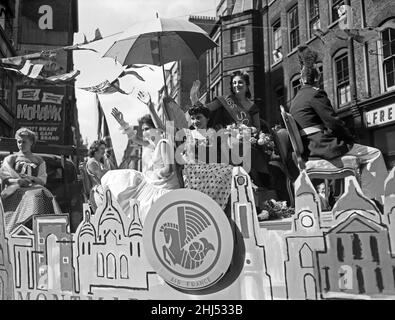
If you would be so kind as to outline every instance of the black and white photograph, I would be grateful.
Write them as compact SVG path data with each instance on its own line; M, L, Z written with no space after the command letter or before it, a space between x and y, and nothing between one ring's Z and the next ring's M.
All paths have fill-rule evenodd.
M253 319L252 310L259 313L268 301L323 300L395 300L395 0L0 0L0 300L34 301L39 300L89 301L126 300L147 319L194 318Z

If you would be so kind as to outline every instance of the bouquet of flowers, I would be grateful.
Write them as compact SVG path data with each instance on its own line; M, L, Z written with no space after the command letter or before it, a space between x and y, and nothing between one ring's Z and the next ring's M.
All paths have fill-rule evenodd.
M265 153L270 155L275 151L275 146L273 138L271 134L264 133L263 131L258 132L257 128L253 127L249 127L243 124L234 124L226 126L225 133L229 135L233 139L233 143L241 144L244 139L248 139L252 146L259 146L263 147Z
M287 202L285 201L282 202L273 200L264 201L262 213L258 217L260 221L271 220L277 220L290 217L295 214L295 209L287 206Z

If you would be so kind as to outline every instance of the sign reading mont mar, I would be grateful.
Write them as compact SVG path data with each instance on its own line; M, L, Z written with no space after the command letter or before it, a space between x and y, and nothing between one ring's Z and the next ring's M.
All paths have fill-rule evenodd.
M177 190L166 194L153 204L145 222L143 239L148 261L156 272L169 284L177 288L190 291L206 289L219 281L228 270L233 254L233 236L229 221L217 203L207 196L194 190Z
M17 88L16 105L16 130L22 127L25 127L37 133L39 140L57 144L64 144L64 129L65 107L65 101L66 97L65 92L65 87L51 86L34 87L26 86L20 86Z
M387 106L369 111L365 113L365 119L367 127L373 127L390 123L395 122L395 104L392 104Z

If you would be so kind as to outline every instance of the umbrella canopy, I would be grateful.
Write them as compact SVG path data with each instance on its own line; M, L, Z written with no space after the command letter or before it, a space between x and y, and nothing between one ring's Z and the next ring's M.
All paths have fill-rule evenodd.
M104 55L104 57L111 57L115 59L123 65L141 64L162 65L174 61L182 60L192 56L199 58L204 52L217 46L215 42L210 39L205 31L196 25L188 21L173 19L155 18L155 19L138 23L126 30Z

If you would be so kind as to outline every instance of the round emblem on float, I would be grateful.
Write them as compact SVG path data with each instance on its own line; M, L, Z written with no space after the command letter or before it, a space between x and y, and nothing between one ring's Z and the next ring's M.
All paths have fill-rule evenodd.
M155 202L148 213L144 225L143 243L148 260L154 269L166 282L175 287L185 290L202 290L218 282L227 271L233 255L233 236L229 221L223 211L216 202L203 193L192 190L182 189L167 193Z

